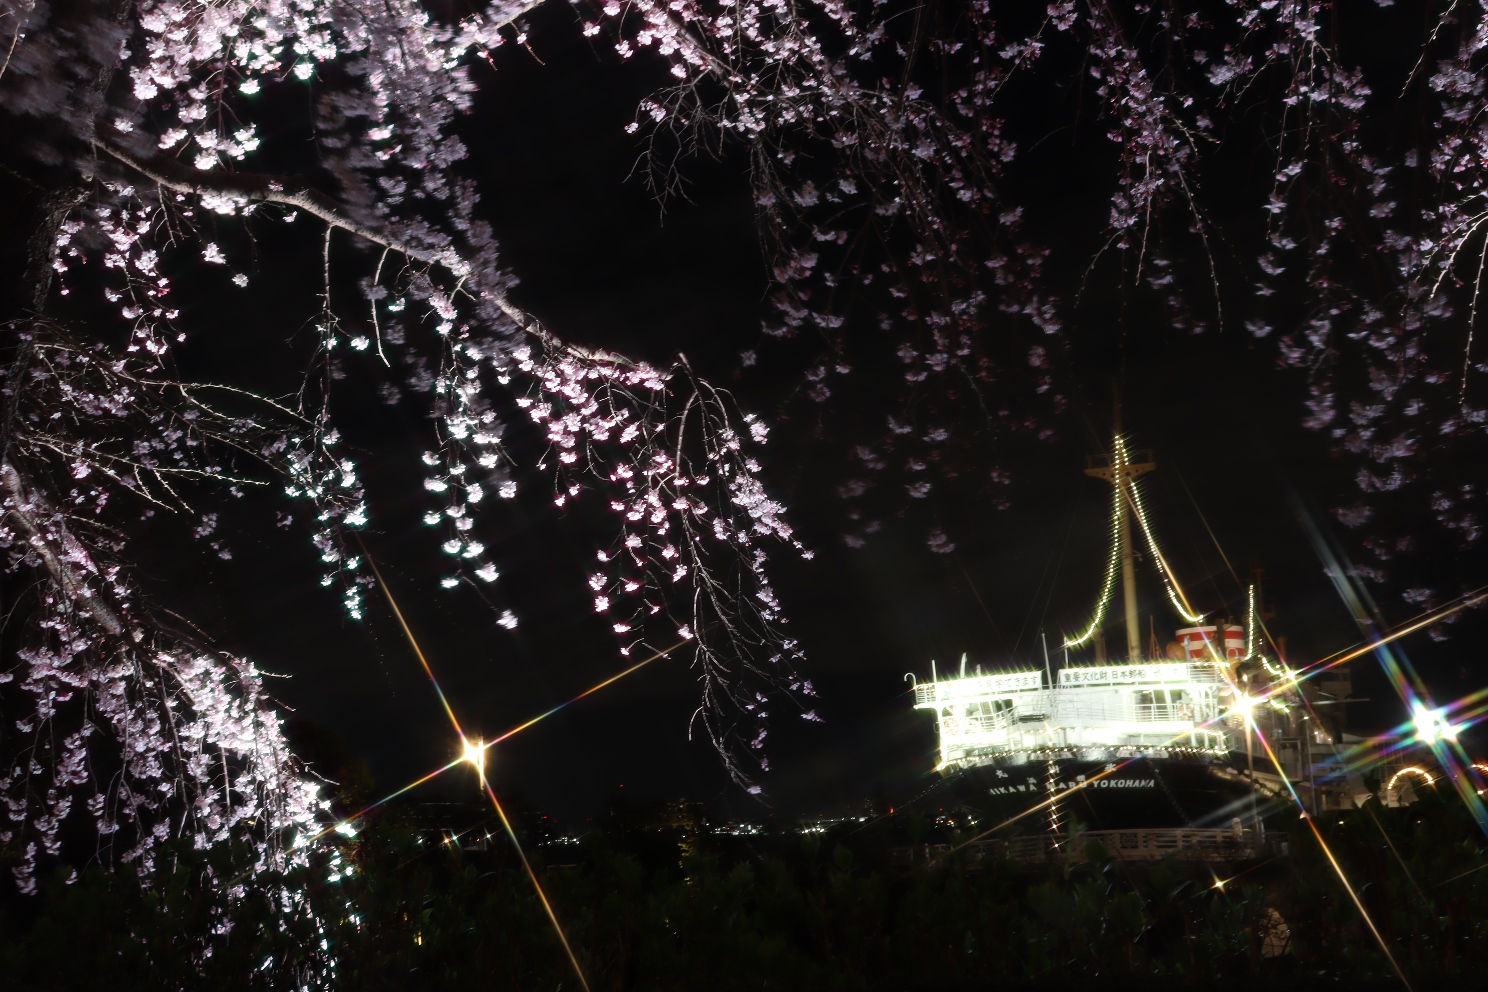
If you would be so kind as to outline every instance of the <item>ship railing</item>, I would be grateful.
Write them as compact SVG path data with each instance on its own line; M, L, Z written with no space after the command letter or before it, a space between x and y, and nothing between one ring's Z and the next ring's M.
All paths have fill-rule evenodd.
M932 865L949 863L953 858L974 869L998 861L1011 861L1022 864L1087 861L1101 854L1121 861L1156 861L1171 856L1180 861L1217 862L1241 862L1287 853L1285 835L1270 835L1251 829L1215 828L1151 828L1130 830L1087 830L1071 838L1047 834L1011 838L978 840L965 845L923 844L895 851L899 860Z
M1167 703L1145 704L1112 702L1080 703L1060 701L1055 708L1054 719L1061 724L1070 725L1091 721L1194 724L1203 722L1213 716L1212 708L1190 703Z
M1203 662L1199 663L1192 663L1188 666L1189 670L1189 680L1196 683L1207 684L1227 684L1219 666L1212 662Z
M1016 721L1015 710L1006 710L995 714L965 718L960 731L964 734L984 734L1005 731Z
M1200 722L1212 716L1212 712L1206 712L1204 707L1196 707L1190 703L1160 703L1158 704L1133 704L1132 720L1139 722Z
M1127 721L1132 720L1126 707L1118 700L1107 702L1076 702L1060 700L1054 708L1053 720L1062 725L1077 725L1084 722L1095 721Z

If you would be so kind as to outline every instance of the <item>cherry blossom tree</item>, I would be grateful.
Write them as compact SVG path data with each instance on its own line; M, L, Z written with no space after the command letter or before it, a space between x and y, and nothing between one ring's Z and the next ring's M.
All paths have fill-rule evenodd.
M124 520L146 508L198 515L197 536L212 542L216 519L201 502L271 478L308 507L328 586L340 584L348 613L359 618L370 581L363 554L348 536L369 521L356 464L341 451L329 385L340 352L368 352L432 397L438 425L425 456L430 524L450 557L444 584L498 582L497 561L473 534L476 513L516 491L516 470L492 394L508 398L548 440L536 469L549 475L559 507L595 488L615 515L613 547L600 553L591 580L594 609L611 617L622 655L649 635L689 643L703 696L694 724L714 740L735 778L752 789L771 693L811 694L764 569L767 541L797 545L748 450L765 439L766 427L680 361L668 370L564 341L514 304L489 228L475 216L477 185L455 169L465 153L452 125L470 101L466 60L506 40L518 7L442 22L415 5L83 3L71 7L11 6L3 108L24 130L31 185L40 187L5 386L4 541L27 625L11 680L25 701L3 780L10 821L2 839L24 851L16 875L29 887L38 853L59 853L63 824L78 805L117 856L149 865L156 845L182 836L204 846L252 835L263 867L278 867L326 807L288 749L254 666L210 651L172 628L134 589ZM254 396L235 383L194 382L180 375L172 354L190 332L173 303L173 272L234 262L209 232L229 218L252 224L313 223L324 231L326 279L317 355L294 402ZM317 88L316 128L335 195L292 176L245 171L261 147L251 99L266 87ZM354 319L329 307L336 234L373 248ZM110 328L51 318L55 300L77 291L99 291L111 306Z
M438 415L425 452L428 523L449 558L444 585L499 583L500 554L476 538L475 521L532 479L546 480L559 507L585 499L611 511L612 537L589 577L594 608L610 619L619 649L687 640L703 697L695 719L741 784L754 788L772 699L812 694L765 569L772 544L802 552L755 459L768 427L679 358L656 364L575 341L513 302L514 281L482 212L480 177L466 170L460 126L493 52L526 43L532 0L466 6L353 0L5 0L0 102L8 130L7 169L33 191L31 220L13 272L0 474L16 644L5 705L20 708L0 781L23 886L69 816L86 816L118 857L149 860L156 843L182 836L204 845L251 834L265 866L295 853L288 840L324 811L285 743L256 669L176 629L137 590L127 521L149 509L193 515L202 541L219 541L210 502L273 479L308 515L329 584L360 617L371 578L354 533L369 522L363 482L337 431L334 380L348 354L386 370L388 399L420 395ZM1073 287L1049 274L1057 246L1030 228L1016 173L1039 129L1014 118L1031 88L1072 88L1069 114L1109 139L1092 273L1119 257L1129 280L1192 333L1252 333L1307 380L1307 422L1357 461L1362 497L1343 522L1366 524L1379 498L1425 499L1445 526L1476 540L1481 483L1447 479L1421 455L1426 444L1478 445L1485 416L1473 339L1485 252L1482 11L1475 3L1439 3L1411 49L1415 68L1367 79L1349 17L1329 3L1227 0L1192 9L1151 2L986 3L577 0L582 32L620 59L661 61L674 81L640 103L632 128L658 196L676 190L678 155L743 151L772 284L759 343L741 362L770 361L779 339L809 340L801 393L824 409L877 348L897 366L898 394L841 490L850 504L877 490L913 504L955 484L998 495L1008 476L987 439L1051 433L1065 397ZM241 287L256 278L241 245L269 225L294 225L321 240L324 273L316 352L299 393L286 401L183 375L174 354L196 329L174 304L177 286L196 269L224 265ZM312 109L313 160L266 121L265 99L290 92ZM530 464L512 454L510 410L547 439L546 452ZM1239 185L1216 180L1237 142L1266 163ZM108 315L80 323L63 304L97 294ZM933 522L930 549L951 551L955 536ZM874 527L857 509L849 540L860 543ZM1377 123L1409 104L1413 128ZM1378 556L1395 555L1405 537L1377 537ZM359 285L354 304L331 289Z

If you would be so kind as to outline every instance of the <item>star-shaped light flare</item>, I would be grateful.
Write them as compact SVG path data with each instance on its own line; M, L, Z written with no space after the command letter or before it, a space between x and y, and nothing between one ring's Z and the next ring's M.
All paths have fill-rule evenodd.
M480 779L484 782L485 774L485 755L486 747L479 738L472 740L462 737L462 760L470 764L475 768Z
M485 775L485 752L488 746L478 738L472 741L466 737L452 708L395 600L370 555L365 555L367 560L403 631L431 682L461 743L461 757L443 768L441 772L458 764L468 762L476 768L482 789L490 799L509 837L564 950L584 992L590 992L590 986L576 955L537 876L523 850L503 808Z
M402 630L426 674L460 742L460 756L358 812L306 839L307 843L348 827L372 810L459 765L468 764L475 768L482 790L490 800L550 920L584 992L590 992L589 985L577 958L536 874L525 854L504 809L485 774L486 752L493 746L555 714L564 708L670 654L692 641L686 638L601 681L566 701L522 723L489 741L466 736L443 689L439 684L426 657L372 558L363 546L364 555Z

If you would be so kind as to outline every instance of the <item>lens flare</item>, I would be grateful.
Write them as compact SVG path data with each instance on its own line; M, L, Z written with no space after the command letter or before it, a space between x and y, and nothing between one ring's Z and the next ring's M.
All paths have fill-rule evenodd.
M568 700L514 727L489 741L476 741L481 753L532 726L563 709L653 662L667 656L691 641L682 640L668 648L658 652L589 688ZM463 743L463 752L460 757L412 782L340 821L304 839L302 843L312 842L352 824L375 809L450 770L466 762L475 763L469 752L471 746L468 740Z
M590 986L577 958L537 876L532 868L504 811L486 777L484 770L486 746L478 739L473 743L467 739L425 656L370 555L366 555L363 547L365 557L397 618L403 631L430 680L462 745L462 756L455 764L467 762L474 766L483 789L490 799L512 843L556 933L584 992L590 992Z
M573 969L585 992L591 992L588 982L576 956L545 892L536 874L524 852L505 812L489 782L482 776L482 785L494 808L506 832L563 947Z
M488 745L484 745L479 738L473 740L462 740L462 760L472 765L483 779L486 759L485 752Z
M488 747L502 742L510 737L527 729L550 716L648 665L653 662L669 655L680 648L692 642L692 638L686 638L665 649L656 652L650 656L614 675L607 678L566 701L561 703L517 726L488 742L483 746Z
M430 681L447 716L456 732L463 740L464 734L450 704L422 650L374 561L363 544L362 551L380 588L383 592L404 634Z
M1442 741L1456 741L1459 728L1449 723L1445 716L1446 708L1429 708L1419 700L1412 703L1413 719L1418 741L1425 745L1430 746Z
M1317 827L1314 817L1310 816L1265 735L1255 728L1254 732L1274 767L1278 776L1302 813L1302 817L1329 863L1388 961L1408 992L1413 992L1412 987L1406 976L1345 873Z
M406 785L357 812L305 839L304 844L320 839L333 832L343 832L343 828L351 826L363 817L382 805L414 789L462 763L464 759L460 758L447 764Z

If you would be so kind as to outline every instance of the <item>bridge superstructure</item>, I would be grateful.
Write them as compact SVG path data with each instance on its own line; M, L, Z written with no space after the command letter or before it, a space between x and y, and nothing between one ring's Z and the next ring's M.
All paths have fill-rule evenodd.
M1236 691L1213 662L1164 662L1061 668L1052 684L1041 669L945 678L915 685L915 707L935 713L939 732L942 770L995 757L1011 760L1046 760L1056 755L1094 762L1139 756L1162 757L1172 753L1208 753L1220 758L1234 749Z

